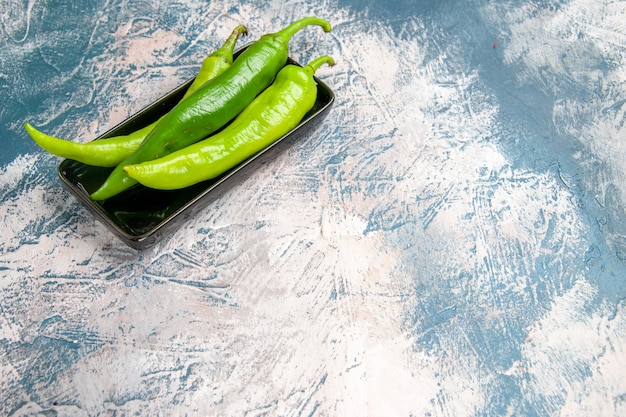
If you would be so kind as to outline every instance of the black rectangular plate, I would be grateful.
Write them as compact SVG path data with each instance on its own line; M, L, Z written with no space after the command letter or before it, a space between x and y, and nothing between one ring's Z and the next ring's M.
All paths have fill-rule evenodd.
M271 157L269 150L287 146L307 134L322 121L334 102L334 94L328 86L315 77L318 88L316 101L313 108L305 116L298 126L268 147L216 178L179 190L165 191L155 190L139 185L103 202L92 201L88 196L99 187L113 169L91 166L67 158L59 164L58 172L64 186L80 201L114 234L131 247L138 249L145 249L156 243L199 211L203 209L237 179L234 175L263 155ZM163 97L97 138L95 140L129 133L151 123L169 111L182 97L194 79L190 79ZM236 51L235 56L242 52L246 46ZM291 57L288 64L298 64Z

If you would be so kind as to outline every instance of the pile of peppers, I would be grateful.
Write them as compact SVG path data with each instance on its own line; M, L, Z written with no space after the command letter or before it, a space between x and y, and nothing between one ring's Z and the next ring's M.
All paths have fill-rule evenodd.
M312 15L296 21L277 32L264 35L250 45L234 60L233 51L238 38L247 33L245 26L239 24L220 48L204 59L199 73L179 103L157 121L130 134L83 143L75 142L50 136L38 130L29 123L24 124L26 131L40 147L53 154L89 165L115 168L101 186L89 196L93 201L102 201L117 195L139 183L147 187L165 190L180 189L218 176L271 144L296 127L313 106L317 98L317 86L313 77L317 69L324 64L334 66L334 59L327 55L316 58L305 66L287 65L289 40L299 31L309 25L320 26L326 33L331 31L330 22Z

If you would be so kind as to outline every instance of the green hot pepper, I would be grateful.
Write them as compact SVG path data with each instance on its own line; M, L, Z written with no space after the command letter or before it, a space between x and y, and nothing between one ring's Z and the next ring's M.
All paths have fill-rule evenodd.
M114 167L136 150L157 124L158 120L151 124L129 134L84 143L80 143L54 137L39 131L29 123L24 124L25 129L37 144L45 150L60 157L71 159L90 165L106 167ZM223 73L233 63L233 50L240 35L244 35L248 32L244 25L238 25L220 48L204 59L198 74L184 95L183 100L205 83Z
M92 199L98 201L112 197L138 183L126 174L122 167L159 158L199 141L221 128L238 115L253 99L270 85L278 72L288 61L288 42L296 32L309 25L319 25L328 33L331 29L330 23L323 19L315 17L306 17L295 22L276 33L264 35L245 50L223 74L202 86L163 117L136 151L118 165L100 188L90 195Z
M268 146L296 127L315 103L317 94L317 86L313 77L316 70L323 64L335 65L333 59L327 55L314 60L306 66L288 65L281 69L272 85L264 91L224 129L212 136L197 143L158 159L124 167L128 175L147 187L159 189L177 189L186 187L208 179L215 178Z

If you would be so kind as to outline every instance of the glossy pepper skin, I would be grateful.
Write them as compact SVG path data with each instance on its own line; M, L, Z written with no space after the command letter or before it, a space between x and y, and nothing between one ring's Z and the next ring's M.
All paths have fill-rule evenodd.
M306 66L288 65L281 69L272 85L260 94L232 123L216 134L197 143L158 159L124 167L128 175L147 187L159 189L180 189L218 176L262 150L296 127L315 104L317 93L317 86L313 77L316 70L323 64L334 65L333 59L327 55L314 60Z
M89 165L105 167L115 167L123 160L134 152L158 123L160 119L144 127L127 135L117 136L84 143L75 142L51 136L39 131L29 123L24 124L25 129L37 144L45 150L60 157L71 159ZM187 97L201 86L224 72L233 63L233 51L238 38L242 35L248 34L245 25L238 25L223 45L217 50L204 59L198 74L184 95L183 99Z
M289 41L296 32L309 25L319 25L328 33L331 29L330 22L313 16L303 18L275 33L265 35L248 47L223 74L202 86L170 111L155 127L136 151L117 166L101 187L89 196L94 200L99 201L112 197L138 183L126 174L122 167L159 158L190 145L203 139L225 125L241 112L253 99L270 85L278 72L287 62Z

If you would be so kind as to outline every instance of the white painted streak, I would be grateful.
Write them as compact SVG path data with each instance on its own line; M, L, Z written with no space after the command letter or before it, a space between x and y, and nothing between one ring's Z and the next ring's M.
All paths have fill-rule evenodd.
M597 308L590 309L596 302L596 291L593 285L580 279L571 290L556 299L549 314L537 321L530 331L522 352L521 371L528 376L526 395L532 398L539 393L546 401L548 412L565 416L574 415L591 415L614 416L623 415L626 410L626 403L623 397L626 387L624 377L626 354L626 325L623 302L614 310L615 306L604 304Z

